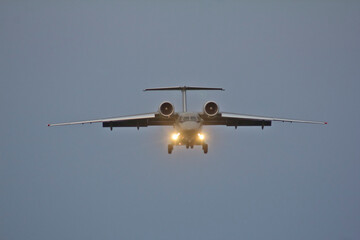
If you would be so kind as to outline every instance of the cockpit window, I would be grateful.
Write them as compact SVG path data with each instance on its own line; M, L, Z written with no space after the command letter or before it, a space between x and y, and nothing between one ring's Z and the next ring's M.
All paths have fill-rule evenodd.
M199 119L195 116L182 116L184 117L180 117L180 121L182 122L189 121L199 121Z

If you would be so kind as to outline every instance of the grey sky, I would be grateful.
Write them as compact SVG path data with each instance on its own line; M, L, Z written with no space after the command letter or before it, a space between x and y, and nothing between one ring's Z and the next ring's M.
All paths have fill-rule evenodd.
M356 1L314 1L303 3L280 1L250 3L237 1L183 2L101 1L0 1L0 239L273 239L360 239L360 174L360 113L359 109L360 71L360 3ZM99 124L51 128L46 127L46 123L92 119L156 111L161 101L170 100L180 110L180 93L143 93L143 88L176 85L194 85L226 88L225 92L190 92L188 98L189 110L200 111L206 100L218 101L221 110L258 115L329 121L327 126L275 123L269 128L230 128L222 127L204 128L209 138L209 153L205 156L198 147L193 150L175 149L172 155L167 154L167 139L171 128L116 129L111 132Z

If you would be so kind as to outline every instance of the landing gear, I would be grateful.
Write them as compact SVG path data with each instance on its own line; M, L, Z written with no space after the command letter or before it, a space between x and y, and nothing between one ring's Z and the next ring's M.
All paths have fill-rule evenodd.
M205 155L206 154L208 153L208 144L204 143L201 144L201 145ZM168 154L171 154L174 148L174 144L168 144ZM185 146L188 150L189 148L193 149L194 147L194 145L190 144L189 145L185 145Z
M173 149L173 145L172 144L168 144L168 154L171 154Z
M208 152L208 144L204 143L202 146L202 148L204 152L204 154L207 154Z

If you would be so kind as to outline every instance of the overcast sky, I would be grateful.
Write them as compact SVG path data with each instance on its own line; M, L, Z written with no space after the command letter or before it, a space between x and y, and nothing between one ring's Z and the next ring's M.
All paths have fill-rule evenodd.
M30 239L210 239L327 239L360 240L360 109L360 1L255 1L139 1L4 1L0 2L0 240ZM175 148L172 155L166 154L171 128L116 129L112 132L98 124L48 128L47 123L94 119L157 111L159 104L166 99L173 102L177 110L181 109L181 94L176 92L143 92L143 88L188 85L226 88L225 92L189 92L187 109L200 112L207 99L216 101L222 111L297 119L328 121L328 125L276 123L262 130L258 127L239 128L207 127L203 130L208 138L209 152L206 156L198 146L193 149Z

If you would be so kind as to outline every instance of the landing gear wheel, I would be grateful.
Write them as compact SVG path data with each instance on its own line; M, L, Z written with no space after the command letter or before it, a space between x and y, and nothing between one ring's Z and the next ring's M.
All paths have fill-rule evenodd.
M173 145L172 144L168 144L168 154L171 154L173 149Z
M208 144L203 144L202 149L203 147L204 154L207 154L208 152Z

